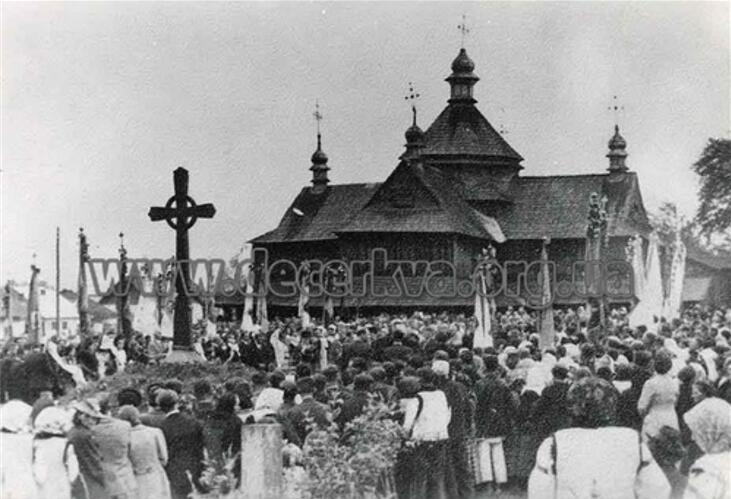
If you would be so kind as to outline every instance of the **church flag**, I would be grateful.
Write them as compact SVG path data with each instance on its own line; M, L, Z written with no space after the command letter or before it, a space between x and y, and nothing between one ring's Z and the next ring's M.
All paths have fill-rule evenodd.
M88 291L86 272L86 263L89 259L88 248L88 244L86 236L81 228L78 236L80 245L79 252L79 269L77 286L78 286L77 306L79 317L79 331L80 335L85 336L90 333L89 312Z
M642 239L638 234L631 239L629 249L631 253L630 261L633 272L633 277L634 295L638 297L642 296L644 285L644 279L645 269L643 261L643 250Z
M653 330L654 326L654 317L662 315L663 291L661 273L658 249L658 240L657 235L653 234L650 237L643 281L643 287L639 302L632 312L629 317L629 323L631 327L636 327L640 325L645 325L648 329Z
M298 315L302 323L302 328L307 328L310 324L310 316L306 309L306 306L309 300L309 288L308 284L309 276L309 265L304 261L302 268L302 275L299 288L298 311Z
M663 316L669 319L679 317L682 303L682 293L684 281L686 258L686 248L680 237L680 232L678 231L675 243L673 246L673 256L669 281L669 292L664 304L663 311Z
M542 351L546 349L554 346L555 339L554 320L552 304L550 269L548 263L547 246L548 242L544 241L541 254L541 277L542 291L540 317L539 346Z
M477 320L477 327L474 333L473 348L487 348L493 346L493 339L491 335L492 322L491 315L491 309L488 297L488 284L486 278L487 264L483 263L478 267L477 282L477 289L475 293L475 316Z
M37 283L37 277L40 270L34 263L31 267L31 278L29 288L27 307L26 326L26 333L28 340L31 344L39 342L40 327L39 306L39 293Z

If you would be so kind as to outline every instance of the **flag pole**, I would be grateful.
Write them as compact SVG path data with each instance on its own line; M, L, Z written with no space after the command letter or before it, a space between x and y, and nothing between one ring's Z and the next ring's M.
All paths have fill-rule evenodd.
M55 295L56 303L55 302L56 309L56 334L60 335L60 230L58 226L56 229L56 297Z

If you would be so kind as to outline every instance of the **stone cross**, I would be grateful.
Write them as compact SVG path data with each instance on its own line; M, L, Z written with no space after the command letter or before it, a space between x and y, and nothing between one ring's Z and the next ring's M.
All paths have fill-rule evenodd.
M188 292L190 288L189 247L188 230L194 225L198 218L212 218L215 213L215 207L210 203L199 205L188 195L189 175L186 169L179 167L174 172L174 184L175 194L169 199L164 207L151 207L148 214L152 222L163 220L176 231L176 258L177 268L175 274L176 297L175 301L173 346L177 349L191 349L191 313Z

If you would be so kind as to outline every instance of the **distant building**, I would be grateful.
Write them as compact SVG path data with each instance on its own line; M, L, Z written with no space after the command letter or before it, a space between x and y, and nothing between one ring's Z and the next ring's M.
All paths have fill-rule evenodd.
M270 264L279 259L301 262L308 259L353 261L366 260L375 248L385 249L389 260L428 261L445 260L453 263L457 276L453 283L448 278L437 295L419 289L424 279L404 274L402 282L413 292L388 294L394 283L389 269L374 269L372 278L356 271L353 276L357 294L343 299L342 305L361 309L406 308L469 308L475 303L473 294L454 289L454 284L470 277L484 248L494 245L499 261L513 260L538 261L544 239L549 237L548 259L568 264L557 269L557 280L570 279L571 262L585 259L589 197L594 193L606 199L608 246L603 258L626 261L625 249L631 236L640 235L646 245L651 228L645 210L636 173L629 170L625 162L627 145L617 126L609 142L608 165L597 167L597 173L577 175L523 176L522 157L488 121L478 109L472 90L479 78L474 73L475 65L463 48L451 65L452 73L446 80L451 90L447 105L425 132L414 121L405 133L406 145L399 163L383 183L331 184L327 156L323 151L319 134L317 148L311 159L312 186L303 187L274 229L251 240L254 249L267 249ZM266 304L274 310L296 306L298 297L277 286L295 279L293 270L283 267L270 276L270 287L278 292L269 294ZM574 292L555 299L556 304L576 304L586 300ZM526 303L524 294L514 297L498 296L498 305ZM312 298L310 306L322 306L324 298Z
M3 338L14 337L19 338L25 335L28 302L27 298L28 286L18 285L9 283L0 290L3 305L2 314L2 330ZM56 334L56 297L55 290L41 281L38 286L39 338L42 343L49 337ZM72 336L78 333L79 325L79 317L76 300L76 293L69 290L62 290L59 297L60 333L62 337ZM115 312L90 300L90 320L92 325L99 324L105 320L116 317Z
M682 301L684 305L691 305L698 304L716 306L728 306L731 301L731 254L715 255L693 246L688 246L686 260L686 268L683 286Z

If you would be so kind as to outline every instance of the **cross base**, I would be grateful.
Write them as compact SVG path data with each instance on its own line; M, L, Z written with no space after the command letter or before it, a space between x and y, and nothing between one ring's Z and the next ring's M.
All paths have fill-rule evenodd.
M172 351L168 354L166 358L162 360L162 363L187 363L185 364L203 363L204 361L199 354L190 349L182 348L178 347L174 347Z

